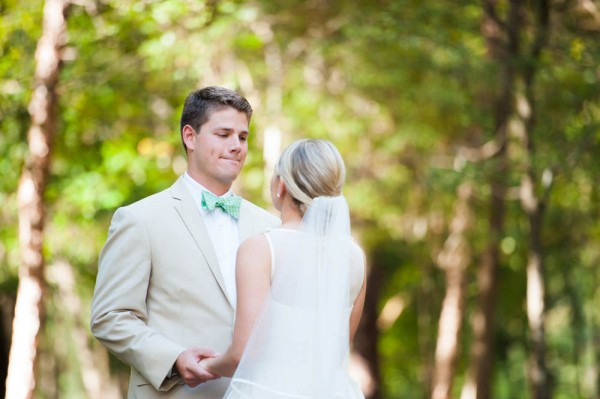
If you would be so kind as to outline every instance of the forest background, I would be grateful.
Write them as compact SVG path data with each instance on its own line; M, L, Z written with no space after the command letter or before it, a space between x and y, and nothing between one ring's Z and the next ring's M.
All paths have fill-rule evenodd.
M248 160L235 190L271 211L267 187L273 162L282 148L298 137L324 138L335 142L347 162L348 175L345 193L351 206L354 232L368 255L369 283L365 313L353 347L352 370L369 398L534 398L600 398L600 102L600 2L596 0L343 0L321 1L145 0L0 0L0 390L9 398L121 398L127 386L128 369L106 352L89 333L89 311L98 259L114 209L168 187L186 167L177 124L184 97L192 90L207 85L222 85L241 91L255 108Z

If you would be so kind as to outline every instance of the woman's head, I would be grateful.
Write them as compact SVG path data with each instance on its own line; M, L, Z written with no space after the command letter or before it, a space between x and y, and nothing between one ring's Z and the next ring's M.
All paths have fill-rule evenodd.
M314 198L321 196L337 196L341 194L345 178L345 168L343 160L337 148L330 141L313 139L303 139L295 142L285 149L275 167L275 173L285 184L286 190L298 206L301 213L304 213Z

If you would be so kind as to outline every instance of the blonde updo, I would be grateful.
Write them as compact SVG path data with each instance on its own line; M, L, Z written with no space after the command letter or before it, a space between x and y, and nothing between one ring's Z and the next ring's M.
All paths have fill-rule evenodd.
M345 167L344 162L337 148L330 141L314 139L305 139L294 142L283 151L278 162L275 167L275 173L284 181L287 191L298 206L301 214L305 213L314 198L322 196L331 197L341 195L345 177Z

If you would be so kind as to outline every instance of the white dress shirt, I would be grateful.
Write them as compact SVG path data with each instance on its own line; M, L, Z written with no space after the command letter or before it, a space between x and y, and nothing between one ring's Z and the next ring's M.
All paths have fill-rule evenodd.
M202 208L202 191L209 191L196 181L186 172L184 175L184 181L191 193L201 214L215 250L228 295L235 310L236 302L236 283L235 279L236 257L238 248L240 244L240 238L238 225L238 221L218 207L211 211ZM230 190L222 196L224 197L233 195L233 191Z

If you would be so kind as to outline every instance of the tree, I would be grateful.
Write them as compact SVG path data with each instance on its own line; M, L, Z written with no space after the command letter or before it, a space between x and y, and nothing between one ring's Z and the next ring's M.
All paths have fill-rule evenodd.
M542 236L543 222L550 192L552 173L549 169L543 170L543 176L539 176L535 164L536 153L535 132L535 122L537 115L535 81L541 54L548 42L550 17L550 0L541 0L534 3L531 21L533 33L532 44L523 44L524 66L521 70L522 92L516 93L515 123L512 130L521 146L520 195L521 205L526 215L529 227L528 238L527 275L527 313L532 345L532 350L530 355L529 374L533 399L551 399L551 390L549 374L546 362L545 313L545 282L543 240ZM512 2L511 7L520 8L519 15L524 13L521 2ZM543 186L541 191L537 186Z
M49 0L45 3L42 35L38 42L36 53L35 87L29 106L31 125L28 132L28 142L29 154L24 167L19 184L19 236L21 256L21 264L19 270L19 282L13 327L13 336L8 368L6 397L11 399L32 398L35 386L35 367L38 339L43 323L44 268L44 228L45 214L44 194L48 181L54 136L58 126L58 96L57 91L61 62L61 48L65 40L66 24L66 12L69 4L68 0Z
M344 191L352 211L354 233L367 252L369 269L368 300L352 358L360 360L367 396L383 398L427 398L439 380L450 381L450 397L470 393L496 398L527 399L532 393L528 359L535 357L527 305L527 264L536 265L540 290L531 312L543 342L546 385L557 398L598 398L600 271L600 189L596 183L600 168L600 80L598 76L600 53L598 1L590 0L549 1L548 37L539 55L532 53L541 19L536 11L543 1L480 0L421 2L410 0L257 1L110 0L80 3L69 11L69 33L60 74L60 134L54 142L50 173L44 196L45 323L39 335L36 398L91 397L100 385L105 396L108 380L123 393L129 370L111 357L85 332L98 255L115 208L167 187L185 164L177 131L178 111L188 91L205 84L227 85L246 94L254 107L249 156L235 190L269 208L264 172L270 165L264 151L305 136L335 141L347 164L347 181ZM17 289L19 261L16 188L27 151L26 135L31 119L27 109L42 2L31 0L4 0L0 9L0 234L0 307L7 336ZM460 187L472 185L468 209L471 224L460 233L456 228ZM451 342L449 356L436 364L436 341ZM533 73L529 92L526 76L529 67ZM464 244L452 247L461 233Z
M471 357L466 381L461 394L461 399L491 399L495 308L496 304L498 271L500 264L500 244L503 237L506 212L506 194L509 182L505 179L508 172L507 146L508 142L507 135L512 109L515 80L515 66L513 60L518 47L518 37L513 30L518 28L517 22L520 17L516 9L512 6L507 13L506 22L499 19L496 0L483 1L483 12L482 30L488 47L488 54L499 66L497 97L495 102L492 149L491 166L489 176L490 197L488 223L488 241L477 272L478 292L477 306L473 319L474 342L472 343Z
M446 291L438 324L437 342L435 356L434 376L431 399L446 399L451 397L452 387L456 366L460 353L460 347L459 342L463 319L466 279L466 270L471 260L471 249L467 236L468 230L471 226L473 217L470 201L472 200L473 190L471 184L465 182L460 185L457 191L457 201L453 218L450 227L450 234L445 242L442 250L438 256L438 263L444 271L446 278Z

